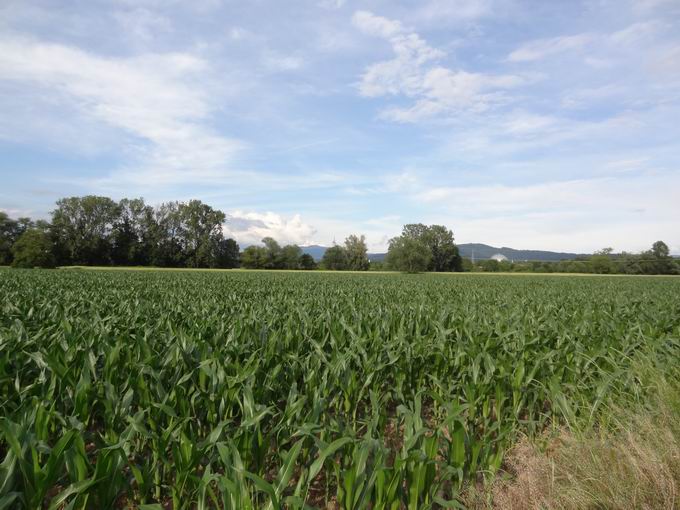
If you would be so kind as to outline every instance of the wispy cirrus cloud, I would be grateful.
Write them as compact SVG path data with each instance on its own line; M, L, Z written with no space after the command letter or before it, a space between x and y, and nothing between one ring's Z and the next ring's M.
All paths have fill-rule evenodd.
M130 0L112 2L8 0L0 4L0 207L47 217L56 197L92 193L113 196L144 196L150 203L197 198L234 215L232 225L242 242L257 242L266 234L286 242L327 244L353 233L366 234L372 250L382 250L404 222L421 221L448 224L460 242L503 243L523 247L588 251L608 244L631 250L646 248L651 234L679 250L673 194L680 165L678 116L680 112L680 4L675 0L602 0L582 2L537 2L529 0L440 0L371 2L360 10L347 0L312 0L290 3L268 0L255 2Z
M213 100L203 80L209 81L210 66L204 59L188 53L150 53L128 58L101 57L63 44L47 43L24 37L2 37L0 41L0 80L14 81L34 90L33 100L40 103L48 92L50 102L59 102L82 115L123 131L130 137L126 150L131 158L116 178L125 178L127 173L139 181L151 177L158 184L210 179L224 170L244 144L236 139L225 137L210 128L211 104Z
M401 122L411 122L443 114L484 111L506 101L505 91L525 83L528 78L517 75L481 73L449 68L439 63L446 55L443 51L431 46L415 32L407 29L399 22L364 11L357 11L353 17L353 24L365 34L382 38L389 42L395 55L392 59L372 64L362 74L359 89L361 94L368 97L393 96L403 96L414 99L414 103L408 107L389 107L382 112L382 117Z
M596 39L592 34L578 34L574 35L535 40L524 44L510 53L507 59L512 62L523 62L539 60L548 56L572 50L582 49Z

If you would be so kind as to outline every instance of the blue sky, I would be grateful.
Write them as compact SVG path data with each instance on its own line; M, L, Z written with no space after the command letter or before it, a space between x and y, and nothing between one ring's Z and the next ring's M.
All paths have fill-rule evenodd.
M0 11L0 207L15 216L47 217L57 197L98 193L116 198L142 196L150 203L197 198L225 211L230 219L224 229L245 245L269 234L283 242L328 244L351 233L366 234L371 251L381 251L406 222L442 223L452 228L458 242L482 242L500 246L589 252L606 246L636 252L661 239L680 252L680 0L441 0L397 1L309 0L304 1L166 0L71 1L3 0Z

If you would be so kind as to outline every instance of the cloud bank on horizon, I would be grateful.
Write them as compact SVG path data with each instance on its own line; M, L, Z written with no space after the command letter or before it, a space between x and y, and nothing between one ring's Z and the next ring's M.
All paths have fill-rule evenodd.
M660 238L680 254L680 30L680 3L676 0L570 0L546 2L523 0L310 0L287 2L113 0L106 2L35 0L6 0L0 7L0 206L14 215L47 216L57 197L100 193L114 198L143 196L149 203L197 198L229 214L225 230L245 245L269 235L284 243L327 244L353 233L366 233L371 251L381 251L406 222L442 223L453 229L457 241L587 253L608 245L618 250L641 251Z

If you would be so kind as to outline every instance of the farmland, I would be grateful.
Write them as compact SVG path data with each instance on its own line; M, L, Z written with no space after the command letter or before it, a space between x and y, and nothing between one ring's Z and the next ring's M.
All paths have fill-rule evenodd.
M319 507L392 509L453 506L464 484L500 469L506 451L520 432L532 435L557 424L572 425L592 420L613 395L641 391L633 366L642 357L660 365L677 363L680 356L680 278L356 274L275 272L35 271L0 271L0 508L124 508L292 508Z

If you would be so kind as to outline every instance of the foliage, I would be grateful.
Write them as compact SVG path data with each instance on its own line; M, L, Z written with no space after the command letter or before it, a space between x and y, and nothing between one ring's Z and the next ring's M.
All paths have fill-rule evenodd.
M427 270L431 262L432 254L429 248L421 241L413 237L407 236L400 236L390 240L386 261L390 268L394 270L412 273L422 272Z
M321 261L321 265L324 269L331 270L345 270L348 268L347 259L347 254L344 248L338 245L334 245L326 250Z
M264 269L267 262L267 250L263 247L252 245L246 248L241 255L241 264L244 268L251 269Z
M345 240L343 245L334 245L326 250L322 258L321 265L324 269L332 270L368 271L370 264L367 254L367 248L365 236L350 235Z
M430 261L427 268L428 271L443 272L458 271L462 271L462 261L457 247L454 242L453 232L449 229L442 225L407 224L403 226L402 236L417 240L424 244L430 251Z
M640 382L630 368L636 353L644 352L668 364L677 366L680 338L679 281L675 279L584 278L356 274L59 270L44 272L0 270L0 318L0 501L8 508L120 508L157 504L164 508L324 508L332 500L340 508L453 508L465 481L500 468L506 448L520 431L533 436L555 420L565 423L588 420L606 406L609 396L621 390L637 391Z
M253 245L246 248L241 256L241 263L245 268L252 269L286 269L290 270L303 269L305 270L314 269L316 265L313 258L307 254L303 254L302 249L296 245L288 245L281 247L272 237L267 237L261 240L264 246L257 246Z
M60 262L68 261L75 264L107 264L111 262L110 258L113 226L118 216L118 207L115 201L107 197L90 195L83 197L71 197L58 200L56 209L52 212L52 231L59 256Z
M580 273L646 275L661 274L680 274L680 259L670 256L668 246L661 241L657 241L650 250L637 254L625 253L614 253L612 248L604 248L595 252L592 256L573 260L565 260L556 262L544 261L503 261L497 264L490 260L477 260L474 265L469 259L463 259L464 270L469 271L533 272L544 273Z
M216 257L217 267L222 268L237 268L240 264L240 259L239 246L234 239L226 239L222 238L216 242Z
M13 261L11 266L21 268L31 268L36 267L51 268L55 267L55 262L52 250L52 244L48 236L44 231L34 228L30 228L21 234L12 247Z
M466 490L465 503L469 509L554 509L575 510L589 508L648 508L669 509L677 507L677 488L680 484L680 374L677 366L659 366L641 356L639 362L630 367L634 377L642 382L638 391L621 393L601 414L601 418L583 430L569 430L563 427L538 438L522 438L508 453L504 462L507 471L482 487L470 485Z
M365 236L351 235L345 239L344 247L347 269L357 271L363 271L368 270L370 264L367 254L367 248Z
M317 265L314 259L310 254L305 253L300 256L299 265L300 269L307 270L313 270L317 268Z
M295 245L288 245L283 247L281 251L281 262L280 266L282 269L286 269L290 270L295 269L301 269L301 258L303 254L302 250L299 246Z
M154 213L153 208L145 204L143 199L130 199L124 198L118 204L118 216L114 222L111 236L112 246L111 260L115 265L132 265L141 266L150 264L154 248Z
M29 218L12 219L0 211L0 266L12 263L12 245L27 228L36 228L44 232L52 244L52 252L57 264L141 266L215 268L234 268L241 264L236 241L224 237L223 224L228 221L224 213L197 200L186 202L166 202L154 208L148 205L140 198L114 201L106 196L67 197L58 201L50 224L43 220L33 221ZM555 262L523 261L502 261L498 264L481 260L474 263L461 259L451 230L441 225L418 224L406 224L400 237L418 241L407 245L415 248L425 245L430 255L424 271L551 272L615 274L680 274L680 258L673 258L667 245L661 241L655 242L651 249L640 254L616 253L610 248L597 251L593 256ZM265 238L263 250L252 248L243 253L244 267L258 269L311 269L317 266L304 257L297 245L280 246L274 238ZM334 246L327 250L321 263L322 267L333 270L381 270L387 266L383 263L369 263L365 236L349 235L341 246ZM402 254L394 260L405 260ZM401 241L394 246L403 247Z
M30 218L22 217L15 220L11 218L4 212L0 210L0 265L9 265L12 261L13 257L12 252L12 246L26 230L35 226Z

